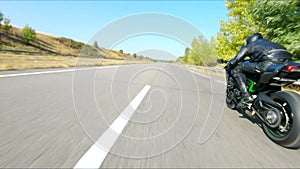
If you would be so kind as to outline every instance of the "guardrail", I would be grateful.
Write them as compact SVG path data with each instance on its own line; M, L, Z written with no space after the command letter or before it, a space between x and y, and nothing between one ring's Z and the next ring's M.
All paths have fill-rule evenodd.
M209 70L221 72L225 72L225 69L221 68L212 67L200 66L188 65L190 66L198 68L206 69ZM292 84L299 85L300 85L300 80L297 81Z

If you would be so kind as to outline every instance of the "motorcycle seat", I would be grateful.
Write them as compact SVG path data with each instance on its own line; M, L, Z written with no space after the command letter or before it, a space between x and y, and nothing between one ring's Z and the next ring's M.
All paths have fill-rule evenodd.
M266 70L266 72L273 72L277 70L283 66L285 65L283 64L273 64L269 66Z

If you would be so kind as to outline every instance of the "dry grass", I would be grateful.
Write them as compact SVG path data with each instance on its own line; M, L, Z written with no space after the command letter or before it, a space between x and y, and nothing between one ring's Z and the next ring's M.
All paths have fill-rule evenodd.
M18 50L25 51L38 52L31 55L23 53L5 52L0 52L0 70L19 70L24 69L47 68L69 67L78 66L101 66L106 65L127 64L150 63L154 62L151 60L140 60L138 59L132 60L131 55L126 53L121 53L118 51L110 50L102 48L98 48L78 42L68 38L61 37L57 37L50 35L42 33L36 33L36 39L28 45L24 44L22 36L23 38L22 28L12 27L9 34L5 34L1 28L0 31L0 38L1 36L0 45L0 49ZM77 57L75 56L84 56L87 58ZM47 55L44 53L51 53ZM69 56L62 56L64 55L71 55Z
M12 27L9 34L4 33L3 29L0 29L0 38L1 36L0 44L0 48L4 49L15 50L24 50L34 52L48 52L57 54L68 55L79 56L79 55L103 57L111 59L127 59L131 58L130 54L122 53L118 51L109 50L102 48L97 48L93 46L89 45L85 45L84 43L75 41L71 39L63 37L57 37L50 35L38 32L36 32L36 39L28 45L24 44L23 37L22 28Z
M4 52L0 53L0 70L19 70L24 69L47 68L69 67L80 66L101 66L105 65L128 64L148 63L152 63L154 61L148 60L132 60L130 54L120 53L119 51L109 50L102 48L97 48L93 46L86 45L80 42L77 42L71 39L60 37L56 37L42 33L36 33L36 40L30 43L30 45L25 45L22 38L22 29L14 27L12 27L10 32L7 36L0 28L0 33L1 39L0 48L3 49L27 51L43 53L52 53L51 55L37 54L19 54L8 52ZM84 56L87 58L77 57L75 56ZM72 55L70 56L59 56L61 55Z
M300 86L298 85L292 84L290 85L283 88L283 89L287 91L293 91L299 94L300 94Z
M200 72L214 74L218 75L223 76L225 77L225 73L223 72L218 71L210 70L204 68L200 68L190 67L192 69Z
M19 50L25 50L37 52L51 52L55 53L68 54L77 55L80 53L81 49L84 45L84 44L79 42L71 41L68 44L68 39L58 38L53 36L40 33L36 33L36 40L35 40L29 45L25 45L23 41L23 36L22 29L14 27L12 27L10 32L7 36L3 31L4 30L0 30L0 34L2 34L2 40L1 38L2 43L1 47L2 49ZM80 43L78 44L82 44L75 47L70 44L71 42L75 44Z
M80 66L103 66L108 65L129 64L151 63L154 63L150 61L140 60L116 60L112 59L96 58L80 58L68 56L46 56L18 55L4 54L0 54L0 70L19 70L26 69L47 68L69 67Z
M33 56L19 55L1 54L0 57L0 70L17 70L24 69L39 68L43 68L62 67L68 67L75 64L75 60L73 57L69 57L49 56Z

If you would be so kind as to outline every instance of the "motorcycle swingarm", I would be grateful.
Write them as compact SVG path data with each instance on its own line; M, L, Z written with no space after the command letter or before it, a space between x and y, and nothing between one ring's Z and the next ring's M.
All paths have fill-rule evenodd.
M274 101L273 100L271 97L267 96L265 92L261 93L259 93L256 98L253 104L254 108L258 109L262 109L263 107L261 105L262 103L266 103L276 108L281 109L281 105L280 105Z

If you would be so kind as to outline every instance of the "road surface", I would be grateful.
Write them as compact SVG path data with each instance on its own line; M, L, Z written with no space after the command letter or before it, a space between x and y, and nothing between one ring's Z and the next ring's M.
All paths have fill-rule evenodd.
M150 64L146 65L129 65L100 67L87 67L17 71L0 71L0 168L27 168L31 167L42 168L72 168L77 165L110 168L180 168L240 167L253 168L300 168L300 150L289 150L275 144L266 137L258 124L250 120L244 115L226 108L224 104L224 94L225 88L224 77L203 72L196 72L183 66L168 64Z

